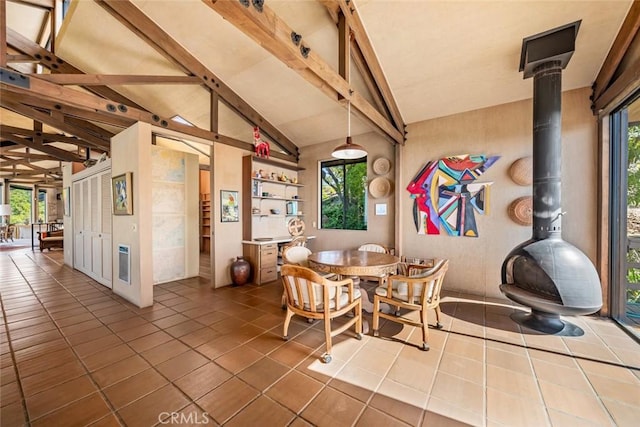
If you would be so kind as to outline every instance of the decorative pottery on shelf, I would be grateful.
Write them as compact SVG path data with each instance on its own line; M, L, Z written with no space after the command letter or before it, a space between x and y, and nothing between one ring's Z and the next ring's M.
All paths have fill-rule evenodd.
M231 280L234 285L243 285L247 283L249 279L251 271L250 263L241 256L238 256L236 260L231 263L230 270Z

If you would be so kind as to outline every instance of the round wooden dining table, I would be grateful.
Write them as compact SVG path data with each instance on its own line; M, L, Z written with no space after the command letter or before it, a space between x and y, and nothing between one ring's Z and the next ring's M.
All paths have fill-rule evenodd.
M309 267L317 271L336 274L342 277L365 276L374 276L395 274L400 261L398 257L389 254L355 250L331 250L329 251L321 251L310 254L308 258ZM373 312L373 303L369 300L367 292L361 292L362 304L362 309L369 313ZM368 325L363 324L366 330Z
M310 254L308 260L310 267L315 270L323 272L338 274L342 276L372 276L394 274L400 261L398 257L389 254L354 250L331 250L329 251L321 251Z

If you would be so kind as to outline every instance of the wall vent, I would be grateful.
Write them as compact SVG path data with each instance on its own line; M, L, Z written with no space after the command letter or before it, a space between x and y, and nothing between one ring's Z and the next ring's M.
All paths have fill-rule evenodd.
M131 267L130 258L130 245L124 245L118 244L118 265L119 263L118 271L118 279L130 285L131 284L130 277L130 265Z

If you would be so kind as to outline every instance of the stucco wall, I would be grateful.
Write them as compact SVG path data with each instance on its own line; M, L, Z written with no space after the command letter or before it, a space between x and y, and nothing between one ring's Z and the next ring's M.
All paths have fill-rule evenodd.
M309 246L313 251L336 249L355 249L363 243L379 243L394 248L394 231L395 213L394 192L383 198L374 198L369 195L367 212L368 218L368 230L327 230L319 229L318 201L319 187L319 161L332 160L331 153L336 146L345 143L343 139L305 147L301 148L299 166L305 169L299 173L299 181L306 186L298 191L304 201L301 207L305 213L304 219L306 226L305 235L316 235L318 239L310 241ZM379 176L383 176L390 180L393 188L395 181L395 152L393 146L379 135L374 133L353 137L353 142L365 147L368 153L367 159L368 169L368 184L373 179ZM390 171L384 175L377 175L372 171L373 164L379 157L384 157L390 160L392 164ZM375 215L375 204L387 204L387 216Z
M403 162L398 190L402 193L400 200L402 239L401 254L406 256L448 258L452 263L444 285L445 289L458 290L490 297L502 297L499 291L501 263L513 247L532 236L530 227L518 225L508 218L507 209L510 203L519 196L531 195L531 188L516 185L508 175L508 169L516 159L532 154L532 100L520 101L408 125L408 138L404 147L400 148ZM418 235L413 224L412 208L413 202L404 188L426 162L448 156L467 153L472 154L501 155L501 159L484 174L479 182L494 182L491 187L490 212L486 215L476 215L479 238L451 237L447 235ZM596 240L597 122L590 109L589 87L563 93L562 102L562 209L567 212L562 221L564 239L581 249L593 262L596 258Z

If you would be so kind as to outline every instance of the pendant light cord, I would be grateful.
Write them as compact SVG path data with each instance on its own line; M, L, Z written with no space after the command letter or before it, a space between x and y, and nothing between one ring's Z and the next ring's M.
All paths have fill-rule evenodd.
M350 115L351 117L350 110L351 110L350 103L350 99L348 102L348 129L347 136L350 137L351 135L351 120Z

